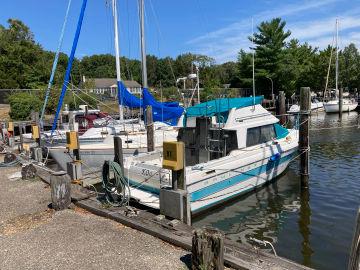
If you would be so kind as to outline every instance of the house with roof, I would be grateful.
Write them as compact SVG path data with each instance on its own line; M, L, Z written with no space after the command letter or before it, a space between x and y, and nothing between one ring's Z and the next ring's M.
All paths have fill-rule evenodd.
M83 85L87 85L87 91L91 93L94 93L98 95L102 95L114 98L117 97L117 80L113 78L87 78L83 77L82 84ZM140 94L142 89L141 85L136 81L130 80L124 80L123 83L130 93L135 94Z

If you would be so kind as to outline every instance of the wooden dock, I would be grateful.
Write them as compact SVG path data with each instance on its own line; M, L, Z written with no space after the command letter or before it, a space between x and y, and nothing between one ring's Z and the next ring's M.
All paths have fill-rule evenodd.
M72 184L71 189L71 196L74 204L94 214L111 219L129 227L133 228L151 235L169 243L190 251L192 247L192 237L194 228L176 220L170 220L163 216L158 214L158 212L152 209L144 207L135 203L128 207L108 207L103 205L97 198L96 193L78 185ZM309 268L296 263L281 257L278 257L247 245L237 243L225 238L224 253L224 259L225 265L237 269L254 269L258 270L263 269L287 269L304 270ZM37 175L45 182L49 183L52 170L34 163L37 170Z

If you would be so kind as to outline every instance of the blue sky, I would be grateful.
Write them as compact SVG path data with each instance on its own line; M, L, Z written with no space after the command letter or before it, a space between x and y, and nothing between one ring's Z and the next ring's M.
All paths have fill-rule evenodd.
M241 48L248 50L249 44L247 38L251 33L251 20L254 19L254 24L276 17L281 17L287 21L287 28L292 31L292 37L321 48L332 42L334 31L335 19L340 18L340 47L344 46L351 42L360 47L360 0L280 0L276 1L264 0L167 0L145 0L146 18L146 32L147 52L162 57L170 55L175 56L181 53L190 52L205 54L214 57L218 63L236 59L237 53ZM25 22L32 30L36 39L46 50L56 50L68 0L13 0L1 2L0 24L5 25L8 18L18 18ZM87 8L77 51L77 57L99 53L113 53L113 30L111 12L106 0L88 0ZM118 0L121 54L133 58L139 58L137 0ZM69 53L76 26L82 0L72 0L71 10L63 47L64 53Z

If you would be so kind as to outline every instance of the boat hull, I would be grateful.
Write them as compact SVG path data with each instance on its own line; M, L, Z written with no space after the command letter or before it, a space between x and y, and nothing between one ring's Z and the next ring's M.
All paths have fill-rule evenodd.
M114 159L114 148L109 148L107 149L80 149L80 156L82 161L83 167L83 173L86 174L91 172L100 170L105 161ZM67 163L73 161L71 154L70 155L65 147L61 147L57 148L48 148L49 153L62 170L67 170ZM131 156L137 155L140 153L146 153L148 148L141 148L136 149L132 148L127 148L123 149L123 154L124 158Z
M298 143L298 135L296 131L291 134L292 139L284 139L278 144L268 145L255 149L250 149L244 150L247 154L243 152L238 152L234 156L229 156L190 167L186 167L186 189L189 195L191 212L193 216L199 214L207 209L244 194L271 181L284 172L288 165L297 155ZM150 154L145 154L138 157L130 158L126 163L125 170L126 176L132 185L148 192L156 194L160 194L160 188L166 186L171 186L171 173L167 170L161 169L161 158L157 157L150 162L148 162Z
M339 112L339 105L338 101L331 101L327 103L324 103L324 108L327 113L334 113ZM342 107L342 111L345 112L349 112L355 110L358 105L358 103L356 102L345 102L345 100Z

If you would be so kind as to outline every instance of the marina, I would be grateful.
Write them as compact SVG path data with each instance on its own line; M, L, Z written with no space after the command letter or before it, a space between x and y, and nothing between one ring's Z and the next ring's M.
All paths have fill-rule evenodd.
M71 269L172 269L182 268L195 270L254 269L331 269L360 270L360 185L357 179L360 168L360 125L359 100L360 76L357 71L360 55L353 39L356 34L346 19L334 17L319 25L326 26L326 39L319 45L311 45L312 37L297 39L298 29L291 33L284 18L277 17L261 20L251 17L251 28L248 19L231 25L225 32L246 28L252 35L239 34L235 39L248 35L247 44L236 49L237 58L224 60L233 49L199 52L193 45L222 36L222 32L192 33L192 40L183 43L197 53L183 53L173 57L178 45L163 37L160 29L172 21L156 15L165 7L147 0L130 1L106 0L101 11L98 2L68 0L56 51L47 51L36 41L29 27L18 19L8 19L6 27L0 24L0 133L0 182L4 188L0 193L0 244L10 248L0 249L0 268L8 270L61 268L67 260ZM103 19L98 19L97 40L85 42L81 38L90 38L88 27L95 23L90 15L96 10L99 18L106 17L106 28ZM22 252L18 259L11 259L20 245L39 261L29 258ZM160 52L160 43L168 44L167 56ZM74 247L79 250L79 260L70 255ZM207 22L205 12L196 18ZM331 40L330 35L332 24L336 27ZM130 51L138 48L138 55L134 57ZM91 55L84 54L84 43ZM341 36L346 36L346 44L342 44ZM219 38L219 46L228 46ZM97 50L108 46L106 53ZM57 242L61 243L58 250L53 246ZM37 243L39 249L33 250L33 243ZM285 19L292 21L285 11ZM63 53L63 45L70 47ZM154 41L158 51L154 54Z

